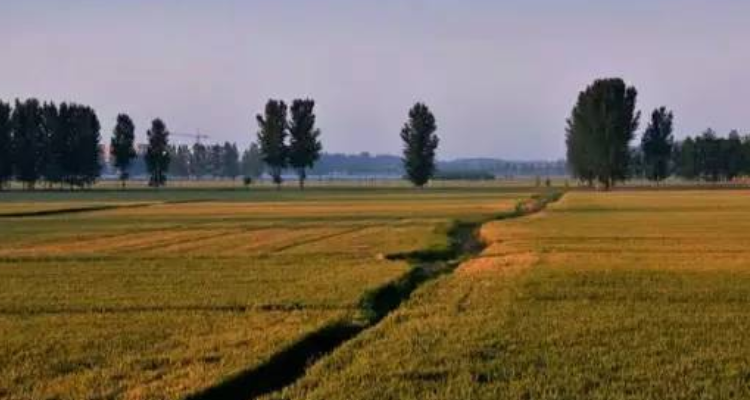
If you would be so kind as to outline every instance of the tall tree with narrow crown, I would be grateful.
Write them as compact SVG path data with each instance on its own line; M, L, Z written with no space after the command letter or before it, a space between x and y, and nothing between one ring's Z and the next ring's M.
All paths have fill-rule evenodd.
M591 183L595 178L602 186L607 191L618 181L626 179L628 175L630 151L629 144L632 140L641 114L635 110L637 94L636 88L627 86L623 80L618 78L597 80L580 93L576 104L567 123L567 134L566 138L568 161L571 172L578 178Z
M227 142L225 142L223 146L222 157L223 164L222 169L222 176L228 178L235 180L240 173L239 157L240 157L236 144Z
M60 119L59 110L55 103L45 103L42 107L42 124L46 141L44 160L43 177L50 186L55 183L63 183L64 173L61 161L66 147L60 126Z
M23 182L27 189L33 189L36 183L41 177L44 167L44 161L47 142L43 127L42 108L38 100L34 99L29 99L23 102L17 100L12 114L13 140L12 144L15 175L17 180Z
M674 141L672 133L673 129L673 113L664 107L661 107L653 111L650 122L645 131L641 141L641 147L643 155L646 178L657 183L665 179L669 176L669 165L674 145Z
M95 111L90 107L86 106L77 106L76 127L77 145L75 149L77 162L77 175L74 183L79 186L92 185L100 175L101 169L101 156L100 152L101 126Z
M113 165L119 170L119 178L121 182L122 188L125 188L126 182L129 177L129 169L132 162L136 155L134 146L135 136L135 127L131 118L126 114L118 114L116 123L110 145L110 153L113 159Z
M258 135L258 141L261 150L263 162L269 167L269 171L275 184L279 190L282 182L282 173L287 164L287 153L286 138L288 134L287 129L287 106L282 100L269 100L266 105L263 115L257 115L256 118L259 128Z
M722 168L726 179L729 181L733 180L742 173L744 163L745 163L742 145L742 140L738 131L733 130L728 134L727 138L722 140L720 144L720 151L722 155Z
M409 112L409 118L401 132L401 138L404 143L403 158L403 162L406 174L409 180L416 186L421 188L430 180L435 171L435 153L439 143L439 139L435 133L437 129L436 121L434 116L426 105L421 103L416 103Z
M160 119L156 119L152 121L151 129L147 133L149 143L145 158L147 168L150 174L149 185L153 187L160 187L166 184L168 170L170 162L169 145L168 141L169 133L164 122Z
M314 113L314 107L315 103L313 99L298 100L293 101L290 109L291 113L291 118L289 124L290 145L288 151L288 158L290 166L295 169L299 178L299 185L300 189L304 189L304 184L306 177L306 170L313 167L315 163L320 157L320 153L322 149L322 145L319 139L321 133L319 129L315 128L316 117Z
M13 173L12 152L12 133L11 116L12 110L10 104L0 101L0 190L3 190L12 177Z

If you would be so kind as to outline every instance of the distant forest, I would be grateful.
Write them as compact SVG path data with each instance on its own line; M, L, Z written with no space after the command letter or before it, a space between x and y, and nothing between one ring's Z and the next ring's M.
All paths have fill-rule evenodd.
M222 145L175 146L171 148L173 162L169 175L178 178L219 178L230 179L241 176L249 176L257 178L257 171L263 172L262 162L254 158L261 156L250 148L240 155L235 144L226 143ZM438 161L436 179L488 179L539 176L563 176L567 174L565 161L510 161L488 158L467 158L447 161ZM356 154L322 153L320 158L310 172L310 176L346 179L351 178L400 178L404 175L403 161L401 157L393 155L373 155L366 152ZM133 178L144 178L148 175L143 154L139 153L130 169ZM109 163L105 168L104 175L115 175L116 171ZM197 148L200 155L193 157L193 150ZM190 162L191 157L203 160L198 162ZM287 169L284 174L292 175L294 171ZM197 166L191 169L189 165Z

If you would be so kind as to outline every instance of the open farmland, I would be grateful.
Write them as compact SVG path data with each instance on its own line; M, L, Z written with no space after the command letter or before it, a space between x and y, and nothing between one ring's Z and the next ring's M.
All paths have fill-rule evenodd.
M745 191L645 191L605 193L570 193L545 212L528 217L485 224L482 233L489 245L480 256L465 263L454 273L421 287L411 300L377 326L335 351L293 386L271 398L302 399L367 399L371 398L488 399L653 399L750 398L750 248L750 202Z
M506 212L529 194L491 187L416 191L407 189L319 189L306 192L242 191L102 191L71 193L7 193L0 202L0 339L0 399L77 399L100 398L147 399L180 398L212 386L237 373L263 363L284 348L323 327L354 318L364 293L402 277L411 267L406 261L390 261L386 255L428 248L439 249L448 246L446 232L453 219L482 220ZM47 210L58 212L32 217L26 213ZM72 210L103 205L107 206L79 213Z

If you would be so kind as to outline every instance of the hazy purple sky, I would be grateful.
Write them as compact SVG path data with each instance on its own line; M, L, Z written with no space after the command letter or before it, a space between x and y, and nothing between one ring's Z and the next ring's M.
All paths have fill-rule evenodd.
M557 158L564 156L564 122L579 90L596 77L621 76L639 89L639 107L645 114L662 103L675 110L677 136L692 135L711 125L721 133L733 128L750 132L750 2L739 0L588 0L463 1L455 0L307 0L240 1L146 0L53 1L3 0L0 4L0 99L32 96L56 101L73 100L96 107L107 139L117 113L126 111L135 119L141 140L151 118L162 117L172 131L194 132L197 128L216 139L248 143L256 134L254 116L268 98L315 97L326 151L396 153L400 148L398 133L411 103L422 100L431 106L438 119L442 158L485 156L519 159Z

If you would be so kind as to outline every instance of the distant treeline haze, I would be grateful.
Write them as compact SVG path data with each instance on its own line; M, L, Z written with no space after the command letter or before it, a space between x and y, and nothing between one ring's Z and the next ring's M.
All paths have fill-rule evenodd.
M295 99L288 108L283 100L269 100L262 112L255 117L258 127L255 142L241 151L235 143L207 144L197 142L191 145L170 143L170 133L164 121L155 118L146 133L146 143L136 142L136 128L128 114L118 115L109 146L101 145L101 126L93 107L72 103L41 102L37 99L17 100L12 104L0 101L0 189L15 179L31 190L41 181L49 186L85 187L92 184L104 174L115 175L124 183L132 177L147 177L151 186L163 186L169 177L193 179L219 178L232 180L242 176L247 184L266 175L279 185L284 175L296 174L301 188L309 174L319 176L352 175L362 177L406 177L418 187L433 179L489 179L519 176L560 176L568 172L589 186L597 183L605 190L626 179L643 178L656 182L675 176L690 180L723 181L750 174L750 136L733 131L723 138L710 129L697 136L678 141L673 136L674 114L662 106L651 113L638 145L632 146L642 115L636 110L637 90L618 78L597 80L581 92L567 122L566 136L567 160L552 162L517 162L489 159L463 159L442 162L435 159L438 143L436 118L425 104L417 103L412 107L400 135L404 145L403 156L359 154L353 155L323 153L314 110L315 102L310 99Z
M101 125L93 108L73 103L55 103L29 99L11 104L0 101L0 188L12 180L21 182L30 189L41 183L51 187L87 187L103 175L117 176L124 187L129 178L147 179L152 186L163 186L169 177L185 179L236 179L241 176L248 183L269 174L275 183L281 183L282 174L296 174L302 186L308 174L319 176L354 176L362 178L407 177L420 186L433 177L444 179L493 179L497 176L550 175L564 175L564 162L510 162L492 159L465 159L441 162L434 159L437 142L435 118L425 104L418 103L411 109L401 134L404 145L404 156L359 154L355 155L322 153L321 132L316 126L313 99L294 100L289 108L282 100L269 100L263 112L256 117L258 128L256 141L243 151L234 143L211 144L197 142L193 144L172 144L166 123L160 119L154 119L146 132L145 143L136 139L136 126L126 113L117 116L111 139L107 145L101 144Z

